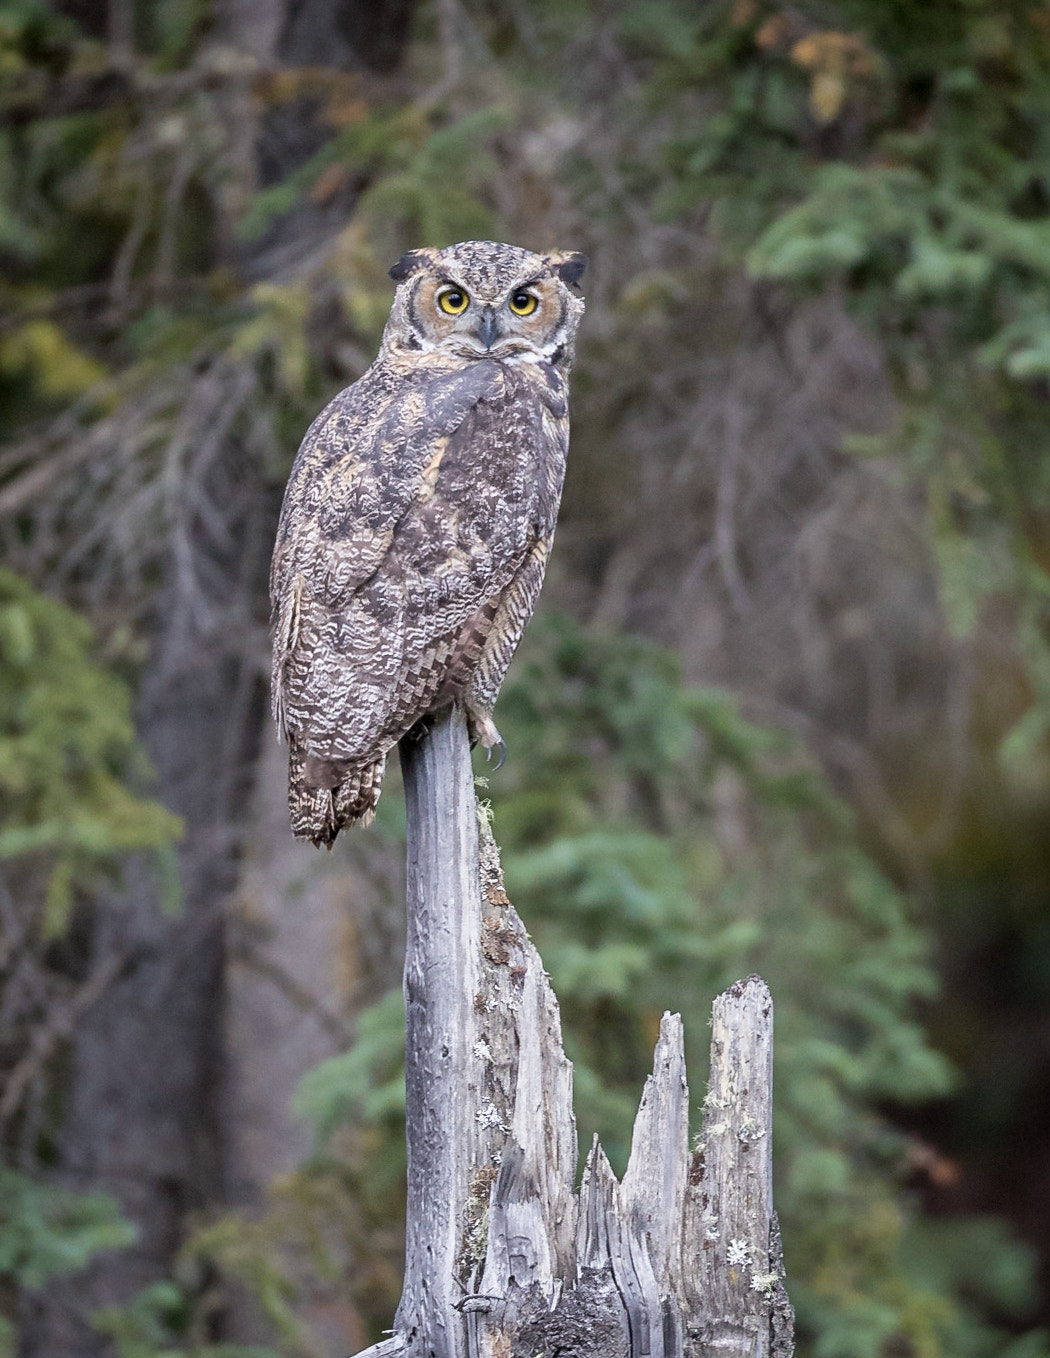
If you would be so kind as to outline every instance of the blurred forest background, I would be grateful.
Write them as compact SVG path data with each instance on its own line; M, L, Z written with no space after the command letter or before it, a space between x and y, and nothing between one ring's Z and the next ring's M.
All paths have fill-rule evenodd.
M284 810L284 758L268 721L266 570L283 484L301 434L323 402L370 363L393 291L385 271L405 248L481 236L590 255L568 479L551 575L499 708L511 759L487 784L513 898L533 932L563 1005L584 1145L596 1128L619 1168L662 1010L684 1012L700 1091L708 1005L720 986L757 969L777 1000L777 1194L804 1358L1047 1358L1050 1352L1050 3L1035 0L6 0L0 6L0 1060L0 1352L22 1358L343 1358L390 1324L401 1267L403 811L391 787L376 826L321 856L291 841Z

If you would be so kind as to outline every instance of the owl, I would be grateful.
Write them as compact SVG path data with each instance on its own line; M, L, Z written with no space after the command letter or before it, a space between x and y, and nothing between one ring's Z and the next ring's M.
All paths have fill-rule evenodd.
M552 542L566 463L569 430L567 382L584 305L576 290L587 260L579 253L538 254L506 244L471 240L439 250L411 250L389 270L397 288L378 356L366 373L324 408L303 439L285 494L271 570L274 633L272 695L274 717L289 746L289 805L294 835L330 848L341 829L373 819L388 751L419 721L454 702L463 705L472 739L490 750L503 745L492 713L506 670L537 600Z

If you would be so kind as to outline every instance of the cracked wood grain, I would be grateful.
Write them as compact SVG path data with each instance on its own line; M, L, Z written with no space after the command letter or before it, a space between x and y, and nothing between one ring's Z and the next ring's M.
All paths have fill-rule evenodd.
M542 963L506 894L496 843L476 804L464 718L455 710L401 749L408 814L408 942L406 951L408 1203L405 1284L392 1335L358 1358L792 1358L793 1315L784 1288L779 1232L772 1202L772 1001L760 977L739 981L713 1002L710 1082L698 1145L690 1151L683 1028L679 1016L666 1013L634 1126L629 1165L620 1183L595 1138L576 1192L577 1136L572 1107L572 1070L562 1048L559 1010Z

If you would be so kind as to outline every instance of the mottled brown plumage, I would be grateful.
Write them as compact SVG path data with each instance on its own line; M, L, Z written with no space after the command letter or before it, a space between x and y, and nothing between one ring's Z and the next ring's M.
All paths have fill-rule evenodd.
M274 617L273 712L281 732L289 740L289 800L294 834L330 847L340 829L374 816L387 752L416 722L451 702L463 702L474 737L489 747L502 743L491 715L505 672L537 600L554 531L568 446L567 380L583 303L573 290L586 263L580 254L541 255L493 242L467 242L439 251L412 251L390 270L398 286L378 357L361 379L332 400L306 433L286 490L270 577Z

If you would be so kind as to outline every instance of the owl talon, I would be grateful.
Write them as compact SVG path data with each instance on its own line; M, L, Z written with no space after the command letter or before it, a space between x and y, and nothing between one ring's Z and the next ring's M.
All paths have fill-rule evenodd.
M494 772L499 770L506 761L507 749L505 742L500 738L495 742L486 748L486 760L491 763L494 749L498 755L497 761L493 767Z
M468 730L472 744L480 743L489 753L495 747L504 747L504 743L498 730L490 715L475 709L468 709L467 714Z

